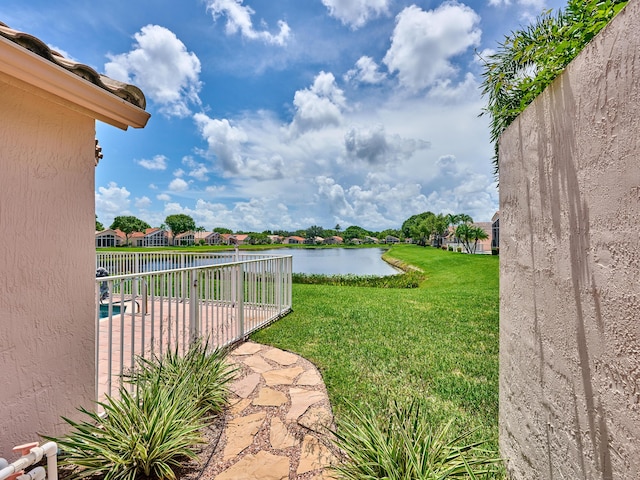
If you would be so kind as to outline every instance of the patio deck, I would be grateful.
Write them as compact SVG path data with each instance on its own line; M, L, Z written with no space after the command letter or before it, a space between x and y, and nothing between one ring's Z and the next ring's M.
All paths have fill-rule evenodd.
M242 309L230 303L210 302L200 302L197 307L198 329L194 332L190 332L191 305L188 301L184 302L174 299L148 301L144 306L140 304L140 299L114 303L126 305L125 313L100 319L96 334L97 389L96 394L97 401L104 401L106 394L115 395L120 384L121 375L128 372L135 364L135 356L151 357L164 354L169 348L184 352L192 335L207 339L212 348L223 347L243 339L252 331L276 320L289 311L281 312L272 306L244 304Z

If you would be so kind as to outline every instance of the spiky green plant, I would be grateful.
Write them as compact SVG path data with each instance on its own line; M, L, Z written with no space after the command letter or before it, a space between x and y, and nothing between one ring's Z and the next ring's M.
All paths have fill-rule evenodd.
M204 425L204 408L191 401L191 393L185 384L167 385L158 378L137 390L137 395L132 394L124 387L120 389L118 397L108 397L105 402L100 403L104 410L104 415L81 408L86 420L78 422L63 417L72 429L67 436L55 439L61 450L61 465L71 468L70 478L102 477L106 480L134 480L138 478L176 479L175 471L187 459L196 457L195 447L204 442L199 432Z
M228 385L233 380L236 370L226 363L226 350L220 348L209 353L208 342L204 341L195 341L184 355L180 354L177 348L173 350L168 350L163 357L154 356L150 359L138 357L134 371L125 378L125 382L140 386L153 382L159 377L164 384L171 385L184 384L197 406L202 407L209 413L219 413L225 406L228 393Z
M532 24L505 37L497 52L484 60L485 64L483 75L483 96L487 97L488 103L483 113L490 116L490 138L495 147L494 163L495 173L498 174L498 143L500 136L519 114L551 83L578 54L583 48L618 12L627 2L619 0L569 0L565 9L552 14L551 10L536 18Z
M345 454L345 461L333 467L339 479L346 480L371 480L375 479L398 480L427 480L463 478L487 478L486 475L496 474L500 460L495 453L486 451L480 448L483 442L465 442L472 432L456 436L452 435L452 421L437 429L429 424L423 411L425 404L417 399L406 406L393 402L383 418L375 414L373 410L352 406L351 417L339 421L334 443Z

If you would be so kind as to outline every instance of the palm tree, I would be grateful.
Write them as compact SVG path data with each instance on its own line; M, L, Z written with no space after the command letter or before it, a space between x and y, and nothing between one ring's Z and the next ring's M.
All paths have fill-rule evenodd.
M467 253L476 253L478 240L483 240L488 238L488 234L480 227L473 226L472 224L467 223L463 223L456 228L456 237L460 239Z

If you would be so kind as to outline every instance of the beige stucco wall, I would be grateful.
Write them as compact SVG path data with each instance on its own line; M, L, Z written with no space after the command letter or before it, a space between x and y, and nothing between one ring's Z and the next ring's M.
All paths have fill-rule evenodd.
M634 0L585 50L566 72L521 115L502 137L500 148L501 273L500 352L500 445L514 479L640 479L640 2Z
M37 440L37 433L56 434L62 430L61 415L76 417L76 406L90 406L94 393L94 287L95 263L94 236L94 151L95 123L94 119L50 102L44 93L17 88L14 81L0 73L0 230L2 234L0 259L0 455L11 458L10 449L14 444Z

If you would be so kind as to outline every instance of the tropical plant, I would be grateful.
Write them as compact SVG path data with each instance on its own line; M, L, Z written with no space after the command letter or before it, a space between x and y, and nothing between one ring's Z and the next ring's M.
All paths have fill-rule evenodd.
M110 397L98 404L104 409L104 415L81 408L87 420L78 422L63 418L72 428L72 432L62 438L50 438L58 443L61 449L61 464L70 468L71 478L102 477L106 480L132 480L140 478L176 479L174 471L187 459L196 457L195 447L203 441L199 432L211 414L219 413L226 403L227 387L235 372L225 363L225 350L216 350L209 354L207 342L195 341L182 357L177 350L169 351L161 358L144 359L138 356L136 370L124 378L125 382L115 397Z
M135 385L139 388L152 384L159 378L162 382L170 387L177 385L184 385L192 400L199 407L203 407L209 413L219 413L226 404L226 400L228 393L228 384L233 380L236 370L229 367L226 361L226 350L218 349L208 353L208 342L194 341L185 354L181 355L177 349L167 351L163 357L154 356L150 358L136 357L136 367L132 373L124 377L125 382Z
M158 377L144 387L136 389L135 396L124 387L119 390L118 397L107 397L106 401L99 404L104 409L105 415L80 408L87 420L78 422L62 417L73 430L64 438L51 438L61 447L60 465L70 467L70 478L102 477L106 480L132 480L140 478L176 479L175 470L187 459L196 457L195 447L204 442L199 432L204 425L204 408L190 400L190 392L187 384L167 385Z
M497 52L485 59L483 87L482 93L488 100L488 104L483 113L490 116L490 137L495 149L493 161L495 173L498 174L498 141L502 133L525 108L551 83L578 54L583 48L617 13L627 2L618 0L569 0L566 8L554 14L551 10L536 18L532 24L505 37Z
M481 228L469 223L463 223L456 228L455 235L462 243L464 248L467 253L476 253L478 240L483 240L488 238L488 234Z
M500 459L497 454L480 448L483 443L468 440L473 431L456 436L452 434L454 423L450 422L441 427L435 428L429 423L425 414L426 405L424 401L414 400L408 406L393 402L383 416L376 415L373 409L351 406L351 416L339 421L335 435L335 444L345 455L344 461L333 467L338 478L344 480L376 479L397 480L423 480L457 478L477 478L495 472Z
M104 227L102 223L98 221L98 218L96 214L95 216L95 229L96 231L100 231L104 230Z

